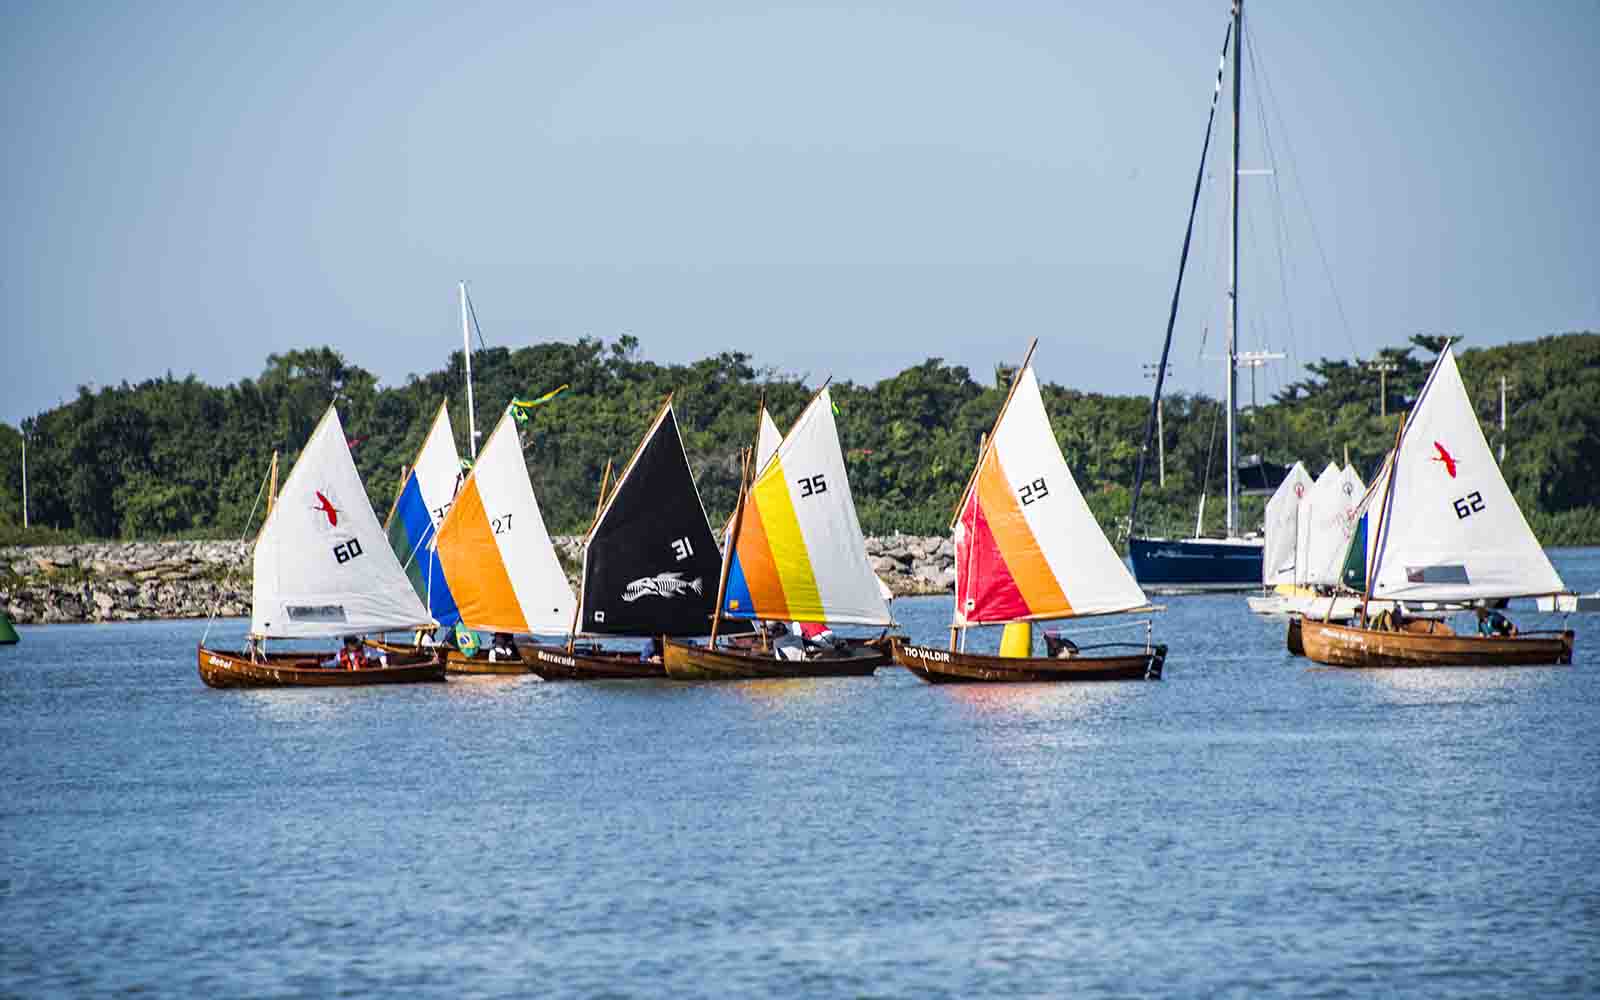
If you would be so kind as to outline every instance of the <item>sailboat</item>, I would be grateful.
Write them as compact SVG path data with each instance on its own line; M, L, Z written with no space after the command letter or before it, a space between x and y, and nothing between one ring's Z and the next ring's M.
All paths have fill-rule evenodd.
M462 476L462 469L445 401L441 403L429 430L405 478L385 526L391 547L435 620L446 628L461 620L435 545L436 533L451 505Z
M1235 0L1219 66L1170 313L1134 483L1128 523L1128 551L1138 583L1147 588L1170 592L1248 590L1259 586L1263 578L1263 538L1241 534L1239 506L1240 485L1237 442L1239 255L1239 170L1241 85L1242 0ZM1149 452L1169 359L1184 274L1224 70L1232 63L1232 155L1229 172L1230 210L1225 396L1225 538L1202 538L1199 522L1193 539L1140 536L1137 515L1144 477L1145 460ZM1278 484L1269 480L1260 485L1268 493Z
M464 628L513 634L566 634L576 608L576 600L554 549L530 481L512 408L508 407L482 448L472 469L439 526L435 545ZM445 659L452 672L505 674L532 672L532 662L525 650L519 659L495 660L487 650L452 650Z
M1294 593L1298 582L1296 575L1300 501L1314 484L1303 463L1296 461L1266 504L1263 525L1262 595L1247 598L1247 603L1252 612L1267 615L1284 613L1284 597Z
M1166 645L1111 643L1080 647L1066 657L1005 657L964 652L966 633L974 626L1110 615L1152 609L1145 594L1104 535L1072 477L1051 428L1031 361L1034 347L1030 346L967 484L951 526L956 548L956 602L949 650L894 642L894 660L928 682L1112 680L1160 679Z
M1476 666L1570 664L1575 634L1568 629L1500 636L1457 635L1441 621L1418 621L1419 630L1385 630L1369 617L1373 599L1443 602L1463 607L1506 598L1556 595L1568 592L1525 520L1485 439L1462 382L1452 348L1446 344L1398 433L1393 458L1381 479L1382 492L1366 513L1376 522L1355 533L1346 566L1365 570L1359 620L1347 626L1307 619L1301 625L1305 654L1315 662L1348 667Z
M547 680L610 679L666 677L661 660L642 659L638 653L607 652L593 645L578 646L577 634L608 636L694 636L707 634L715 604L721 558L691 471L670 396L660 408L610 493L605 495L585 541L580 603L566 650L534 647L532 668Z
M718 647L717 640L724 619L810 622L890 627L891 617L868 558L845 469L827 385L814 396L766 464L757 471L747 459L731 531L732 542L723 555L710 643L698 645L670 638L665 642L664 661L668 675L676 679L725 679L869 674L889 658L876 647L847 647L826 655L798 660L780 659L773 650Z
M363 489L336 409L330 404L291 471L275 504L270 508L254 548L250 644L243 652L196 646L201 679L211 687L338 686L444 680L444 665L434 653L389 656L389 665L355 670L322 668L335 655L310 652L267 653L265 645L269 639L314 639L436 627L390 548Z

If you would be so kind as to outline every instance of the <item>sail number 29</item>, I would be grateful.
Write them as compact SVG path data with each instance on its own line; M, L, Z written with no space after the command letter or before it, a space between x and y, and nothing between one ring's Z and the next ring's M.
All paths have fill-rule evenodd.
M1465 519L1474 513L1484 510L1484 502L1480 492L1475 491L1453 501L1453 506L1458 519Z
M1018 491L1021 503L1025 506L1050 495L1044 478L1040 477L1029 483L1023 484Z

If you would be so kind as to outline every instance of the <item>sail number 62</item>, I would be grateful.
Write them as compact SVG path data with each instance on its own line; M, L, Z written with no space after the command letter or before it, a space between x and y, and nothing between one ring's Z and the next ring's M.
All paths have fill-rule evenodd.
M1480 492L1475 491L1453 501L1453 506L1459 520L1464 519L1476 512L1482 511L1485 505Z

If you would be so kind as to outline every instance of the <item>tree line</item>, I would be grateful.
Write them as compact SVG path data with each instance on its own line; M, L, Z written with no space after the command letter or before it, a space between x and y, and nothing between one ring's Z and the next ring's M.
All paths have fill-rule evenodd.
M270 355L260 376L219 387L173 376L79 392L75 400L0 430L0 544L82 538L237 537L247 532L273 450L292 461L330 400L338 406L371 500L380 514L387 510L441 400L447 399L461 452L467 454L464 367L457 351L446 367L388 387L328 346ZM740 352L725 352L687 364L663 365L641 358L637 339L625 336L609 344L596 339L474 351L473 366L479 430L485 436L512 397L530 398L564 383L570 390L531 412L521 431L529 471L551 532L580 533L588 527L605 462L625 462L662 399L670 392L707 509L717 523L735 504L741 449L751 444L759 399L785 428L810 398L812 389ZM932 358L872 385L832 382L839 428L862 526L869 533L944 534L979 445L1006 394L1003 382ZM1499 447L1500 378L1510 383L1504 473L1529 519L1545 544L1600 543L1600 511L1592 495L1600 467L1600 333L1576 333L1458 353L1460 368L1492 447ZM1367 479L1394 439L1400 414L1419 388L1445 338L1419 334L1376 359L1391 366L1381 407L1372 370L1350 361L1322 358L1265 404L1242 414L1239 451L1286 464L1303 459L1314 475L1328 461L1350 459ZM1100 395L1051 384L1042 387L1056 437L1092 509L1115 541L1123 535L1149 402L1146 397ZM1220 405L1208 396L1179 394L1164 400L1165 486L1159 486L1151 453L1141 505L1142 530L1190 533L1202 484L1217 498L1223 486ZM28 436L30 533L21 531L21 434ZM1245 498L1245 526L1258 525L1263 498ZM1222 503L1206 504L1206 529L1221 531Z

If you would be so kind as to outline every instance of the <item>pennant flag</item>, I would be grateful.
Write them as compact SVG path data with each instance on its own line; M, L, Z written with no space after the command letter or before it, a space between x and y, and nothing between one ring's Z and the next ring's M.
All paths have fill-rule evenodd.
M509 406L518 422L526 422L528 418L528 411L552 400L569 388L569 384L563 384L533 400L524 400L513 398Z

